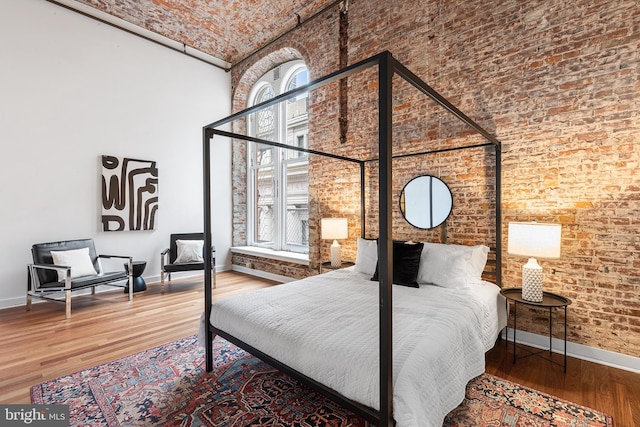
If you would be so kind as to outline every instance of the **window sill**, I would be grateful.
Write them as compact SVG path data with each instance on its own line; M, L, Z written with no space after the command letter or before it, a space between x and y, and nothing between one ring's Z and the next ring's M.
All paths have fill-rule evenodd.
M240 246L238 247L232 247L230 252L247 255L278 260L293 263L304 265L309 265L309 261L308 254L297 253L286 251L275 251L270 249L251 246Z

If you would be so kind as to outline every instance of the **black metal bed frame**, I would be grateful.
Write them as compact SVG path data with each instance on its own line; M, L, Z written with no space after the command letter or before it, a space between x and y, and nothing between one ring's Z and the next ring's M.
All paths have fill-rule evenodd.
M308 153L359 164L361 189L361 235L365 238L365 165L371 161L379 161L379 234L378 238L379 282L379 309L380 407L378 411L348 399L333 390L272 358L242 341L212 326L210 320L212 305L212 267L206 262L204 275L205 297L206 353L206 369L209 373L213 369L212 352L212 340L215 335L219 335L308 385L322 394L380 426L393 426L392 319L392 162L394 158L437 153L492 146L494 147L496 170L495 184L496 192L496 284L501 287L501 255L502 251L501 232L501 142L464 114L412 72L395 59L390 52L385 51L376 55L314 80L307 84L219 120L203 127L203 171L205 259L211 256L212 241L211 202L211 178L210 149L211 141L215 135ZM306 92L345 78L355 73L376 65L378 65L379 159L361 160L305 148L297 147L217 129L228 123ZM486 143L394 156L392 152L392 80L394 75L398 75L436 103L465 123L486 139Z

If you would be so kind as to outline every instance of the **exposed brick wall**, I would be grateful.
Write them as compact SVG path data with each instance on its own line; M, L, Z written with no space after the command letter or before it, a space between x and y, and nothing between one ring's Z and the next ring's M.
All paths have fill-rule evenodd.
M308 267L297 264L282 261L268 258L235 253L232 256L232 264L245 267L250 264L249 268L295 279L301 279L308 276L310 273Z
M375 2L350 0L348 58L353 63L386 49L446 98L503 142L503 286L519 286L524 258L507 255L507 224L512 220L562 223L562 257L557 260L540 260L546 272L544 289L568 296L574 302L569 308L569 341L640 357L640 116L640 8L636 0L597 1L511 0L498 2L398 1ZM454 199L453 213L442 230L422 231L407 225L394 205L394 237L472 244L483 243L493 246L495 201L495 164L483 149L418 157L395 162L394 195L411 177L428 172L441 178L450 186ZM349 130L346 143L340 145L338 84L313 92L310 107L310 143L313 148L366 159L376 155L377 113L369 108L377 103L376 73L369 71L348 78ZM356 169L313 158L311 164L310 229L310 274L314 272L313 264L326 259L330 242L319 241L318 218L335 212L349 217L350 239L343 246L345 260L355 255L355 237L359 235L359 175ZM270 64L260 62L293 48L305 60L314 78L339 68L339 21L337 7L283 38L255 60L233 70L235 109L244 108L247 89ZM396 83L394 101L394 154L481 142L453 116L423 101L407 84ZM368 236L376 235L376 193L375 168L367 168ZM518 328L546 335L546 314L531 310L519 317ZM241 217L234 217L234 227L242 228ZM241 240L241 231L234 232L234 239Z

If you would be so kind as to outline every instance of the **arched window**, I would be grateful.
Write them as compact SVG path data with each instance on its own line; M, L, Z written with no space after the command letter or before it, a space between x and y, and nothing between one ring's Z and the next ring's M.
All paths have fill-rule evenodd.
M306 153L262 144L248 143L248 213L247 236L249 245L265 247L272 249L308 253L308 158ZM248 125L249 134L258 138L304 148L308 148L308 93L303 93L293 98L257 112L249 116ZM281 65L262 76L254 86L249 97L249 106L266 101L278 95L308 83L308 70L302 61L294 61Z

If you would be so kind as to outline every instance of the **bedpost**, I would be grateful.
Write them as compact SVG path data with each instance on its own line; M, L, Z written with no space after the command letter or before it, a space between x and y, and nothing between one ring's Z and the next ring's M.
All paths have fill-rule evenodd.
M361 238L366 238L366 214L365 177L365 162L359 162L360 170L360 210L361 232Z
M496 195L496 248L496 284L502 289L502 220L501 197L501 184L502 180L501 175L501 144L494 144L495 151L496 175L495 179Z
M203 130L203 191L204 231L204 260L211 260L212 256L211 227L211 183L210 144L213 134L211 129L205 127ZM212 354L212 336L210 320L212 300L212 266L210 262L204 262L204 292L205 296L204 300L205 344L206 371L210 373L213 369Z
M380 384L380 418L378 426L392 427L394 423L393 416L393 387L392 314L392 289L393 259L391 202L392 198L392 83L393 73L392 62L393 56L388 52L381 56L379 67L379 243L378 247L379 267L379 295L380 299L379 318Z

